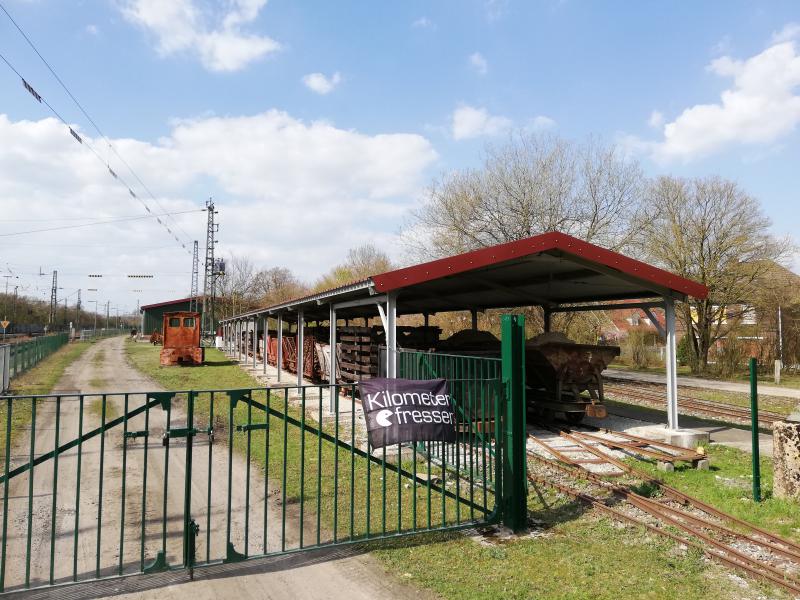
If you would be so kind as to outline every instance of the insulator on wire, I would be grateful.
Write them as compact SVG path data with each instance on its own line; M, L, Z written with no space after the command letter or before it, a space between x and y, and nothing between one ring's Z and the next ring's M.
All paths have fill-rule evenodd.
M42 97L23 77L22 81L25 88L40 104L42 101Z
M132 191L133 190L128 189L129 193L133 198L137 198L136 194Z
M108 170L111 175L116 179L118 178L117 174L109 167L108 166Z
M70 134L80 143L83 144L83 141L81 137L70 127L69 130Z

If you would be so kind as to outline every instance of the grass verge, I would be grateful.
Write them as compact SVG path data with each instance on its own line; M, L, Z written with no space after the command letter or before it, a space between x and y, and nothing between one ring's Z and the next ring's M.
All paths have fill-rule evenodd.
M11 380L9 394L19 396L49 394L56 385L68 366L78 359L83 353L91 347L92 342L81 341L67 344L18 377ZM15 402L12 411L12 421L11 426L12 432L11 441L12 445L19 432L29 425L31 418L31 400ZM0 407L0 459L4 458L5 450L7 415L7 403L3 403Z
M712 444L709 449L710 467L709 471L700 471L687 466L677 466L673 473L658 472L654 464L631 460L631 464L670 485L738 518L796 541L800 541L800 503L772 497L772 484L773 480L772 461L769 457L761 457L762 503L754 503L752 499L752 471L750 454L727 446Z
M528 504L530 514L541 534L504 543L480 544L458 533L432 533L413 538L399 539L373 547L373 553L389 571L404 580L432 590L446 598L472 598L609 599L622 597L712 600L747 597L747 592L725 569L663 539L586 512L583 507L546 489L532 489ZM415 524L424 528L428 521L453 523L456 508L451 500L441 501L441 495L433 495L429 513L426 487L408 489L393 472L383 475L380 465L371 464L368 475L366 460L340 450L338 460L330 444L319 444L318 438L289 425L284 436L283 421L274 417L270 418L269 457L263 432L252 432L250 452L269 478L285 491L287 505L292 505L290 528L298 525L297 509L301 498L306 508L306 543L313 543L319 530L309 519L319 514L323 537L333 531L334 501L338 506L336 530L340 537L363 534L369 522L370 532L396 531L398 520L404 531ZM216 350L207 350L205 367L159 367L157 347L129 342L125 349L132 364L167 389L250 388L258 383ZM228 401L224 394L199 396L196 405L197 423L210 422L210 409L214 406L214 426L224 444ZM247 406L239 403L234 412L235 423L247 422ZM240 452L245 450L246 437L236 432L233 446ZM271 404L283 411L283 395L272 394ZM264 422L263 413L252 411L252 422ZM762 597L760 585L752 585L753 597ZM718 463L718 474L728 469L727 463ZM288 408L289 415L300 418L299 410ZM398 514L398 491L404 511ZM333 485L338 464L339 486ZM417 518L408 507L417 504ZM352 463L353 487L349 484ZM412 468L413 464L405 460L404 466ZM416 465L426 471L425 463Z

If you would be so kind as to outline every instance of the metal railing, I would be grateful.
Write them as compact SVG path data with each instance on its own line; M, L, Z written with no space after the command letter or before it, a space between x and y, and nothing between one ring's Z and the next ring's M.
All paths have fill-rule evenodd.
M335 415L328 415L331 385L313 386L142 393L0 397L0 487L2 491L0 591L178 568L198 567L314 548L489 524L500 516L499 487L503 438L495 427L476 427L470 415L482 415L487 423L500 423L502 409L500 380L472 381L469 394L455 399L459 406L456 443L428 442L370 451L357 385L337 385L334 397Z
M12 379L26 371L63 346L68 343L69 337L67 333L59 333L35 338L29 341L6 345L4 352L3 368L8 370L8 379Z
M100 339L122 335L128 333L129 330L116 328L107 328L102 329L80 329L80 340L85 341L85 340Z
M477 443L484 445L494 431L496 424L495 416L490 408L499 402L502 389L501 384L502 359L491 357L447 354L420 351L402 350L397 353L397 367L398 377L412 379L427 379L442 378L447 380L456 411L461 422L462 432L475 437ZM431 454L435 459L454 465L473 468L473 455L460 456L456 453L466 450L461 446L419 443L417 448ZM490 443L486 455L487 481L493 485L492 475L495 470L495 452Z

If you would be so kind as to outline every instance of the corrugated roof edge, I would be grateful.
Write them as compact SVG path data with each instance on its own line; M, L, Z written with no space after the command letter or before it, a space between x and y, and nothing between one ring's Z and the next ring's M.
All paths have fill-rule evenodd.
M340 286L293 299L280 303L249 311L222 320L219 322L227 322L232 320L246 318L270 312L285 310L298 305L321 300L336 294L368 288L373 285L371 278L356 281Z
M383 293L432 280L510 260L553 250L588 260L688 296L702 299L708 296L708 288L704 285L637 260L559 232L549 232L540 235L472 251L384 273L371 278L378 292Z

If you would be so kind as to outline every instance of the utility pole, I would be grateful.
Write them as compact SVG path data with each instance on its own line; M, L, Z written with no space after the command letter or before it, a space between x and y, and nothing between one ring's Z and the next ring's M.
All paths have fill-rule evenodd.
M215 223L215 215L219 213L215 209L213 199L206 200L207 220L206 251L205 264L204 295L203 302L202 325L203 333L209 333L213 335L213 330L215 326L215 320L214 309L216 290L216 282L217 274L220 270L217 266L214 255L214 249L217 241L215 237L218 230L218 224Z
M53 270L53 274L50 305L49 323L51 330L55 325L56 314L57 296L57 270Z
M16 323L16 310L17 300L18 290L19 286L18 285L14 287L14 298L12 308L12 324Z
M191 282L190 299L190 311L198 312L198 291L199 269L199 244L197 240L195 240L193 246L193 257Z
M106 304L106 323L105 328L108 329L109 325L109 317L110 301L107 301Z
M76 308L75 327L76 331L80 331L80 322L81 300L81 289L78 289L77 295Z

